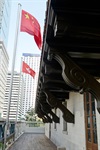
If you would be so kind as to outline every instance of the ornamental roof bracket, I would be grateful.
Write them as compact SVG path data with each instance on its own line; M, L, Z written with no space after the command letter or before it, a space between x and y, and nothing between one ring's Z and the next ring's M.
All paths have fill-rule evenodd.
M52 117L52 118L55 123L59 123L60 121L59 117L51 111L49 112Z
M39 118L42 118L43 122L46 123L52 123L52 119L49 117L47 113L43 112L43 110L41 108L40 102L39 104L38 107L39 105L37 112Z
M58 54L54 54L53 57L61 66L62 68L62 76L67 85L68 85L73 88L77 90L82 94L85 92L89 92L96 98L97 102L97 109L100 114L100 83L92 76L84 71L77 65L66 55L66 56L60 53Z
M59 99L58 101L56 97L55 99L55 95L54 97L52 93L51 95L51 92L49 90L45 89L44 92L47 98L46 101L47 99L48 104L52 107L58 108L62 111L64 120L67 122L72 123L74 123L74 115L61 103L63 102L59 102Z
M38 116L40 119L41 117L44 123L48 123L48 119L42 114L39 112L38 111Z
M52 119L55 123L59 123L59 121L60 121L58 116L52 112L51 108L44 104L41 104L41 108L43 112L44 113L46 113L44 114L48 116L48 114L50 114L52 118Z
M45 117L48 119L48 123L53 123L50 121L54 121L55 123L59 123L59 117L55 114L53 113L51 109L52 109L50 105L46 102L46 98L45 93L42 93L41 98L42 98L41 101L38 102L38 107L36 111L37 114L41 114L40 119L42 116L42 120L44 116ZM50 113L50 118L49 116Z
M52 123L52 119L48 116L48 114L43 112L44 116L46 116L47 119L49 123Z

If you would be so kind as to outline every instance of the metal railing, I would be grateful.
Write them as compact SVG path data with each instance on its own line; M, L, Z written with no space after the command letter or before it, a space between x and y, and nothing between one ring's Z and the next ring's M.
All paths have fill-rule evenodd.
M8 149L14 142L22 133L22 126L21 128L22 123L21 122L17 122L17 123L14 121L10 121L10 122L7 128L7 132L6 145L6 149ZM0 121L0 150L3 150L4 142L4 137L5 125L5 121Z
M9 145L14 141L15 133L15 122L10 122L8 127L7 130L7 137L6 141L7 145ZM4 137L5 125L5 121L0 121L0 150L4 149L3 148L4 142Z
M7 149L20 137L23 133L28 132L32 133L36 131L36 132L40 131L38 132L42 133L44 132L44 129L42 127L44 127L44 123L37 121L39 122L35 121L34 122L30 121L21 121L13 122L15 121L10 121L10 122L7 129L7 134L6 145L6 149ZM5 123L5 121L0 121L0 150L3 150L4 140ZM40 129L37 128L39 128L40 126Z
M36 122L38 121L26 121L26 126L31 127L43 127L44 125L44 123L42 122L38 122L40 121Z

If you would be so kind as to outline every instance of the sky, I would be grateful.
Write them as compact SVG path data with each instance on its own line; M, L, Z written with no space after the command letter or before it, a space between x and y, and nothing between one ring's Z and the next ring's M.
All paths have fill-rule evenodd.
M15 35L16 31L16 26L17 22L19 22L19 26L20 28L20 23L18 19L17 21L18 4L19 2L21 5L21 10L25 10L37 19L39 23L40 24L42 37L43 37L44 23L45 17L46 5L46 1L48 0L12 0L11 14L10 19L9 33L7 49L9 57L9 71L11 71L12 69L14 48L14 44L16 39ZM17 43L16 57L15 62L15 68L14 70L20 72L21 61L22 53L28 53L37 54L41 54L41 50L38 48L34 40L34 37L25 32L21 32L19 31Z

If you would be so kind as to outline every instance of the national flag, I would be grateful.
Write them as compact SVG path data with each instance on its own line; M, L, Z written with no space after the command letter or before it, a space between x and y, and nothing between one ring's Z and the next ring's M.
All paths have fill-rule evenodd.
M40 49L42 45L42 41L41 34L40 24L38 22L36 18L29 13L23 10L22 9L21 22L20 31L23 32L27 32L29 34L34 36L34 39L36 43L39 48Z
M31 67L26 63L23 61L22 66L22 72L28 74L30 74L34 79L35 73L36 72L31 69L33 68L29 68Z

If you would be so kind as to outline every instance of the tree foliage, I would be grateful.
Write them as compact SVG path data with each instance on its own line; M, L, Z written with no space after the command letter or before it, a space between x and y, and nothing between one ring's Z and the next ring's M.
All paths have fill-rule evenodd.
M25 116L25 120L28 121L37 121L42 122L42 121L37 115L35 112L35 110L36 109L32 108L28 110Z

